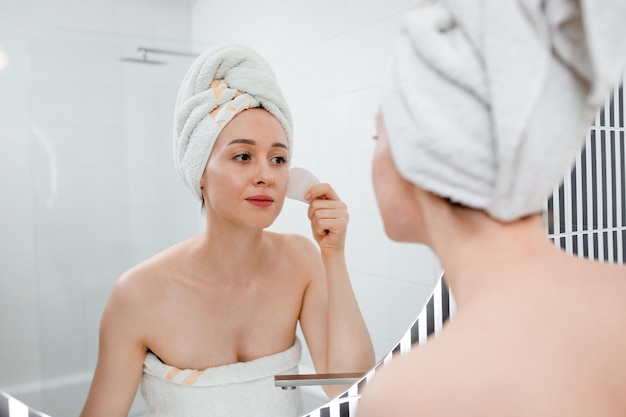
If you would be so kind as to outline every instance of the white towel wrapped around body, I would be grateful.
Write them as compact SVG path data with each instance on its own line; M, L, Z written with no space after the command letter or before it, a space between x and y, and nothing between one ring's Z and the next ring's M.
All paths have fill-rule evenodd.
M241 362L207 369L201 371L189 369L182 370L164 363L152 353L148 353L144 361L144 373L141 384L141 392L148 408L147 417L297 417L302 410L302 400L299 390L284 390L274 385L274 376L283 373L293 374L298 373L298 365L301 355L301 344L297 336L294 345L285 351L247 362Z
M227 123L240 112L250 108L260 107L268 111L281 123L287 134L289 153L293 151L292 138L292 116L272 70L264 58L254 51L244 46L225 44L216 44L205 50L193 63L185 76L177 97L174 122L174 156L175 164L181 178L201 203L202 199L200 180L218 135Z
M409 12L404 19L394 66L382 89L381 109L395 164L403 176L420 187L458 203L484 210L496 219L511 221L540 211L548 196L571 167L583 143L594 112L607 99L619 80L626 61L626 1L617 0L444 0L430 2Z

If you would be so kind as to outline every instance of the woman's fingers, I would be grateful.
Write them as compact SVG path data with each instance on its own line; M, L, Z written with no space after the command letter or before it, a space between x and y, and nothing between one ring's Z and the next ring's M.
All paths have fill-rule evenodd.
M329 184L319 184L310 188L307 193L310 203L308 211L308 216L311 221L312 230L315 238L319 245L322 251L343 249L348 220L347 205L341 201L336 193Z
M305 195L305 199L310 202L320 199L323 200L340 200L339 196L336 193L330 185L326 183L322 183L314 185L310 188Z

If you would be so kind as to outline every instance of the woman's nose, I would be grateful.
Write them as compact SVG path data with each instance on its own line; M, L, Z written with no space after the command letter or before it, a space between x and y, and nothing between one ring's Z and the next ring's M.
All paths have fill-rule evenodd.
M256 185L268 185L272 183L274 178L270 168L268 164L261 164L261 166L258 171L256 181Z

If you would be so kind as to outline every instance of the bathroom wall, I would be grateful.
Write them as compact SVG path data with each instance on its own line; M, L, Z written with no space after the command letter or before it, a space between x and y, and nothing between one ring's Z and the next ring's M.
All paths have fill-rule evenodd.
M138 45L185 51L203 49L190 43L190 7L189 2L126 0L1 0L0 5L0 387L53 416L78 415L95 365L99 317L114 280L128 267L198 230L199 209L179 182L171 158L172 110L178 86L191 60L168 56L149 57L167 64L149 65L120 62L121 57L138 57Z
M377 109L379 82L385 72L392 53L401 13L421 2L417 0L287 0L222 2L211 0L198 0L193 4L192 23L192 39L210 42L233 42L251 46L268 59L291 106L294 115L295 133L293 166L302 166L313 171L321 181L330 183L349 207L350 219L346 246L351 280L373 340L377 358L382 358L409 326L432 291L440 270L437 260L425 246L394 243L387 238L384 232L373 193L370 168L375 134L374 117ZM273 230L298 232L311 237L305 203L288 201L283 212L274 226Z

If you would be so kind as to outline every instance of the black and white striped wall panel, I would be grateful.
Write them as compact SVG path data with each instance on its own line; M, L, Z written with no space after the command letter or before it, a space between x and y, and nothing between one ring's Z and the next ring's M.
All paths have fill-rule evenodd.
M0 417L49 417L48 415L41 413L31 409L20 401L5 393L0 390Z
M578 156L571 172L564 177L563 183L556 187L554 193L547 201L544 214L549 237L559 246L569 253L575 254L581 257L622 264L626 261L626 153L624 92L622 87L616 89L604 108L598 112L592 125L587 134L585 146Z

